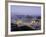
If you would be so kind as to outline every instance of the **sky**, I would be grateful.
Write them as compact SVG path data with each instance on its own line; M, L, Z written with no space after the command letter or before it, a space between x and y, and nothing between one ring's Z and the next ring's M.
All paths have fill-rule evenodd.
M11 13L12 17L14 15L30 15L37 16L41 15L41 7L39 6L21 6L17 5L19 6L15 5L11 5Z

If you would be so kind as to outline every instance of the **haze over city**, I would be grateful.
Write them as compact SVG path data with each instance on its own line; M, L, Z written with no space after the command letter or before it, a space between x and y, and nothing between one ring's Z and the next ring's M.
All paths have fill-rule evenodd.
M21 6L17 5L19 6L15 5L12 5L11 8L11 31L21 31L34 30L40 30L41 28L41 20L40 22L41 18L41 7L39 6Z
M41 15L41 7L39 6L22 6L12 5L11 8L11 14L12 16L17 15L28 15L39 16Z

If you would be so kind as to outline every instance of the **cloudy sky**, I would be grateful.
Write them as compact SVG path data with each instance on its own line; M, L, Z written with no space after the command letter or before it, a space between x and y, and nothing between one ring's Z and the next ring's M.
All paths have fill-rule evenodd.
M31 15L36 16L34 15L38 16L41 15L41 7L35 6L23 6L11 5L11 11L12 15Z

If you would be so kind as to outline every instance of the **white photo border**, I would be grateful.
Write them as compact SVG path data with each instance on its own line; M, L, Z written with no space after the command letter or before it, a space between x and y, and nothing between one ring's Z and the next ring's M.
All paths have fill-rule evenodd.
M9 2L8 5L8 35L14 35L25 34L32 34L39 33L43 33L43 21L44 23L43 19L44 15L43 17L43 4L31 4L21 3L17 3ZM11 9L10 11L11 5L19 5L30 6L41 6L41 30L33 31L19 31L11 32L11 18L10 20L11 16L11 11L10 13Z

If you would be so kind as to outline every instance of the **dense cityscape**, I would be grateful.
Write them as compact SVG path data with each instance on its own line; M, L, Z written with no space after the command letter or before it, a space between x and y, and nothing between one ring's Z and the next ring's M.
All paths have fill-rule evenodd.
M26 6L22 5L24 6L20 5L12 5L11 8L11 31L26 31L31 30L29 31L34 30L40 30L41 28L41 7L39 6Z
M41 16L35 16L23 15L17 15L14 17L14 21L12 17L11 19L11 31L20 31L33 30L40 30L41 28Z

